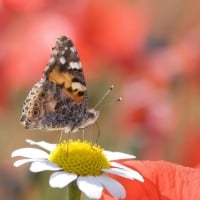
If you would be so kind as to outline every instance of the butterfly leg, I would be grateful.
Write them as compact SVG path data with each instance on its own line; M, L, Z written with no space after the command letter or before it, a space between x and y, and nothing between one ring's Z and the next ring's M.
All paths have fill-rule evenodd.
M95 142L96 143L98 143L98 141L100 137L100 128L97 122L95 122L95 124L97 128L97 136Z
M63 135L63 133L65 133L64 129L61 129L61 132L59 138L59 143L63 142L62 141Z

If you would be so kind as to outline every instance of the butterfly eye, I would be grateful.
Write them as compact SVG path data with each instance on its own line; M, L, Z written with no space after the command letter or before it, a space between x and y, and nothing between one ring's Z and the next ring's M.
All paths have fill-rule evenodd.
M40 113L39 109L34 109L33 111L33 115L34 117L38 117L40 114Z

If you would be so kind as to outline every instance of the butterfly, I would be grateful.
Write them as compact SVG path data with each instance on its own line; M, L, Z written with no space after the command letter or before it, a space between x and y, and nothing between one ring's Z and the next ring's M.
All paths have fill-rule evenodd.
M20 121L25 128L30 129L53 130L63 130L68 133L82 130L91 125L96 121L99 115L99 111L92 109L88 109L88 103L87 88L81 62L76 49L71 40L67 36L62 36L57 39L55 46L52 48L52 52L48 63L43 72L43 76L40 81L36 83L30 91L24 102Z

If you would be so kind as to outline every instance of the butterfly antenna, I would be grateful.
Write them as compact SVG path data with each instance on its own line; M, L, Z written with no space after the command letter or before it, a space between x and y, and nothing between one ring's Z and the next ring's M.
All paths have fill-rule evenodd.
M94 107L94 109L98 107L104 100L109 93L111 92L114 87L112 84L110 87L99 101Z

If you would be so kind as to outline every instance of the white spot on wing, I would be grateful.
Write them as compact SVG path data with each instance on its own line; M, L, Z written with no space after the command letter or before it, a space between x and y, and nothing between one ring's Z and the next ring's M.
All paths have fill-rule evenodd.
M63 56L65 54L65 50L62 50L61 53Z
M78 89L80 91L85 91L86 89L86 87L79 82L73 82L72 85L72 89L74 90Z
M53 57L51 57L49 61L50 64L54 64L55 62L55 58Z
M54 47L52 50L52 54L55 55L57 55L57 51Z
M59 57L61 58L59 59L61 64L65 65L64 64L66 63L66 59L62 56L63 57Z
M76 48L72 46L71 48L70 46L70 50L74 53L76 52Z
M81 69L81 63L79 62L70 62L69 64L69 68L72 69Z

